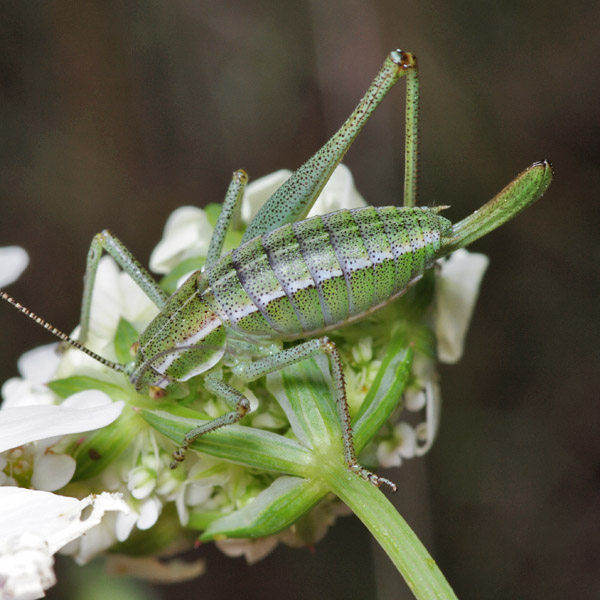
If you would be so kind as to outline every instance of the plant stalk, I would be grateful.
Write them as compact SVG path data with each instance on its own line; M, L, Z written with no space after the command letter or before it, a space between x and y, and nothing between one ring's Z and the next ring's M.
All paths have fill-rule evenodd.
M395 565L418 600L457 600L455 594L434 560L406 522L381 491L368 482L356 475L349 473L344 465L334 465L324 476L331 491L339 497L356 515L364 523Z

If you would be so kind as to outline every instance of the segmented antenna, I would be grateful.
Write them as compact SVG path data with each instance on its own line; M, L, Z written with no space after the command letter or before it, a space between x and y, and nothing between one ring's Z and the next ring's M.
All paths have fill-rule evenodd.
M22 313L40 325L55 336L104 365L118 372L126 372L126 366L109 360L95 353L55 327L51 324L40 317L18 302L4 291L0 290L0 298L6 301Z

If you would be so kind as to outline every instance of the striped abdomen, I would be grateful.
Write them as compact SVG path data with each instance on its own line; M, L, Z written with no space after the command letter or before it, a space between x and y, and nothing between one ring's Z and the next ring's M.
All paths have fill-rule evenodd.
M293 338L316 333L354 318L402 293L408 284L434 263L440 247L440 239L451 227L451 223L434 210L426 208L366 207L352 210L343 210L286 225L244 244L221 258L207 273L209 286L203 295L221 316L229 321L232 327L247 334L274 337Z

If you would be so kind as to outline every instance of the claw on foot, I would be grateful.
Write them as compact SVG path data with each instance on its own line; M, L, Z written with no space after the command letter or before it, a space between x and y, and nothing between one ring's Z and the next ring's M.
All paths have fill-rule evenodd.
M376 487L380 487L385 484L387 486L393 491L391 492L396 492L397 488L396 484L386 478L377 475L371 472L360 465L354 464L350 466L351 472L355 473Z
M173 461L169 464L171 470L177 468L178 464L185 459L186 449L181 447L175 450L172 454Z

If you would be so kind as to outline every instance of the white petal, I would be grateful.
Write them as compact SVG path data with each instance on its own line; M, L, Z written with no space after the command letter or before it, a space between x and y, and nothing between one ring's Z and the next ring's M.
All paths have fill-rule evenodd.
M140 500L148 497L152 493L156 486L156 478L151 474L149 470L141 467L131 470L127 485L133 497Z
M184 527L186 526L189 520L189 512L185 503L185 496L186 484L184 483L180 492L175 499L175 503L180 523Z
M445 261L441 262L441 272L436 285L436 296L435 300L436 318L435 326L438 343L438 357L441 362L450 363L457 362L462 355L465 337L476 301L481 280L489 262L487 256L460 249L454 253Z
M158 313L159 309L147 296L132 278L126 272L121 272L119 276L120 307L122 316L127 320L139 331L143 330L146 326Z
M121 271L113 259L109 256L104 256L98 266L92 302L89 327L89 335L86 345L104 357L114 360L114 337L121 317L123 317L141 330L157 313L158 309L127 273ZM77 369L79 365L90 365L96 369L104 369L96 361L92 362L85 354L76 352L70 352L64 356L61 365L61 375L69 363L72 371Z
M410 388L405 391L404 396L405 405L407 410L414 412L420 411L424 407L426 403L426 395L424 390L419 388Z
M40 535L32 532L27 532L19 538L13 538L0 547L0 600L31 600L43 597L45 590L53 586L57 582L53 570L54 560L46 542Z
M49 453L38 456L34 461L34 468L31 483L35 489L50 492L55 491L65 486L71 480L76 468L76 462L74 458L65 454L56 454Z
M33 385L28 381L20 378L11 378L4 383L1 390L4 401L2 405L2 410L19 407L26 406L53 405L55 401L55 395L49 390Z
M378 464L385 468L396 467L401 466L402 462L400 455L396 450L396 444L391 440L385 440L378 444L376 453Z
M186 487L185 496L185 502L187 506L197 507L205 502L213 493L213 486L207 485L197 485L191 484Z
M80 500L47 492L13 487L2 487L0 491L0 555L4 551L8 542L15 539L19 539L28 532L35 532L44 539L51 554L55 552L93 527L99 524L106 511L121 511L126 512L130 509L119 494L110 494L105 492L99 495L92 495ZM82 511L88 506L92 507L91 513L82 516Z
M27 406L0 410L0 452L34 441L48 438L53 436L84 432L104 427L117 419L124 406L124 402L120 401L93 408L81 409L59 406Z
M138 519L139 515L131 509L128 513L120 512L116 518L115 532L118 541L125 541L129 536Z
M169 217L165 225L163 237L151 254L149 264L152 271L158 273L167 273L180 261L192 255L201 256L206 254L212 233L212 228L203 209L190 206L184 206L174 211ZM194 254L189 253L193 247Z
M119 287L120 269L110 256L105 256L99 261L91 306L89 326L89 337L86 344L90 346L100 353L107 339L113 340L121 314L121 308L122 304Z
M251 182L246 188L242 202L241 215L243 221L248 225L261 207L268 199L290 176L292 172L286 169L282 169Z
M0 287L4 287L16 281L28 265L29 259L27 252L23 248L16 246L0 247Z
M344 208L348 209L366 206L366 203L355 187L353 178L349 169L344 164L339 164L335 170L307 216L311 217L317 215L326 214Z
M418 424L415 429L416 435L416 442L415 453L418 457L424 455L431 447L436 437L439 425L441 410L441 395L439 383L435 380L431 380L426 383L425 390L427 399L426 414L426 418L425 422Z
M81 536L71 542L60 549L59 553L72 557L78 565L84 565L92 559L110 548L116 541L115 528L116 514L113 512L106 515L101 522L92 527Z
M75 409L89 409L98 407L107 406L113 403L110 397L105 393L99 390L91 389L75 393L64 400L60 406Z
M149 529L151 527L155 524L160 514L162 507L162 505L158 499L154 498L150 498L143 503L140 508L140 515L137 524L138 529L143 530Z
M34 384L39 385L44 384L50 380L55 372L60 361L60 357L57 351L58 343L50 343L52 344L43 345L26 352L18 359L17 364L19 371L23 378Z
M415 456L416 440L416 435L415 431L408 423L400 422L395 428L395 433L400 442L398 445L397 450L402 458L412 458Z

